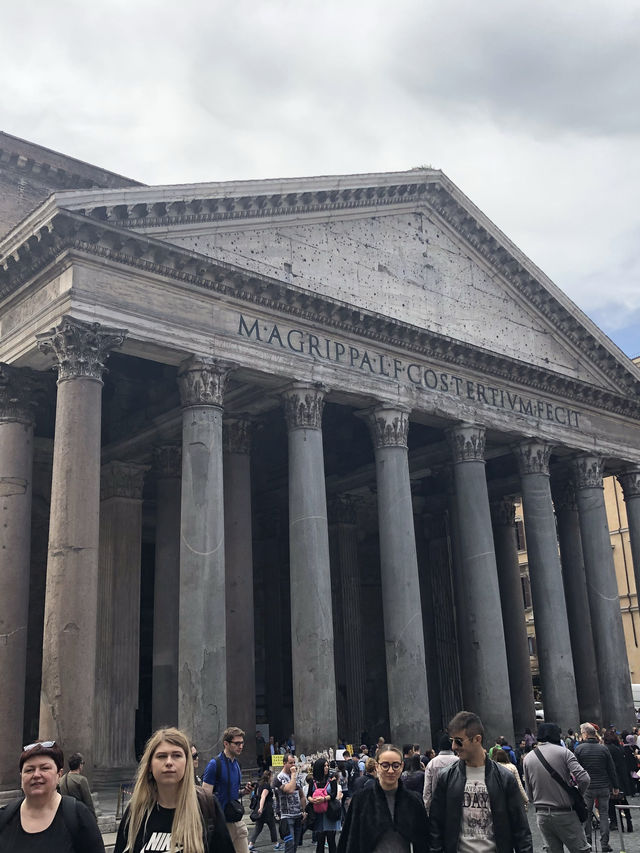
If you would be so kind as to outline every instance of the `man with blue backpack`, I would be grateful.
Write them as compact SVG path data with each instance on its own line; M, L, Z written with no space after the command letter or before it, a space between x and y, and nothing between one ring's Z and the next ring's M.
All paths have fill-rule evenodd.
M228 828L236 853L249 853L247 827L243 821L244 809L241 798L245 794L250 793L253 786L251 782L242 787L242 774L238 759L243 750L245 733L239 727L230 726L223 732L223 751L209 762L203 775L203 788L206 792L214 793L222 808Z

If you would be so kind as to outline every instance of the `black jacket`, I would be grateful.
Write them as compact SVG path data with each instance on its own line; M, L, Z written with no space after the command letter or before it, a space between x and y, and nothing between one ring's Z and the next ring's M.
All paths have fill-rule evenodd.
M409 842L413 844L414 853L428 853L428 818L420 796L406 789L400 780L396 794L395 811L393 821L391 816L385 795L377 780L375 784L358 791L351 800L337 848L339 853L370 853L387 830L393 828Z
M595 738L588 738L576 745L575 752L576 758L589 774L590 778L590 790L600 790L618 788L618 781L614 763L609 750Z
M527 816L520 791L514 775L487 757L485 764L485 782L489 798L497 853L533 853L532 839ZM430 808L431 853L456 853L462 818L462 807L466 778L466 765L462 760L443 769L438 777Z
M618 786L621 793L626 795L632 793L631 786L631 780L627 772L625 753L623 747L618 744L612 743L608 743L606 746L611 755L615 769L618 782Z

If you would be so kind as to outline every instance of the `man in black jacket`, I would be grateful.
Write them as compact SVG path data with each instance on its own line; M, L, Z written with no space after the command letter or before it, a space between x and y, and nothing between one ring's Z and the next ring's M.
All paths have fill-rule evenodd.
M522 798L514 775L488 758L483 746L483 724L476 714L462 711L452 719L448 728L452 744L459 761L442 770L437 781L430 808L431 853L514 853L533 853L532 839Z
M612 790L615 797L618 793L618 782L615 768L611 754L605 745L600 743L597 737L595 727L589 723L584 723L580 725L581 741L575 748L575 756L590 776L590 783L584 796L588 811L588 815L585 827L587 839L591 844L591 823L594 803L597 799L600 818L601 851L611 851L609 844L609 821L608 814L610 794Z

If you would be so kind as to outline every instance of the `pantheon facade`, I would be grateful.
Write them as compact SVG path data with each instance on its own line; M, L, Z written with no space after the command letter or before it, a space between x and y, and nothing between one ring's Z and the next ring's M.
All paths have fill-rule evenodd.
M20 744L45 737L84 753L95 782L129 777L139 745L155 726L176 723L188 731L206 758L218 750L225 725L266 723L277 738L295 731L300 750L380 736L425 746L461 707L480 713L489 734L511 737L536 724L514 522L514 498L522 496L545 715L566 728L587 719L624 727L634 722L629 673L602 489L603 474L619 475L627 505L636 576L640 573L640 370L439 170L149 187L0 133L0 616L0 786L14 787Z

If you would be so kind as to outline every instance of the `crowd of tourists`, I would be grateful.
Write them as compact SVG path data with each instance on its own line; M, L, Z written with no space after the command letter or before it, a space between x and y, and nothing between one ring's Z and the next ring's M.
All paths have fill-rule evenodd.
M627 797L638 795L640 753L638 729L620 732L586 723L563 734L554 722L541 723L535 735L529 729L514 747L503 736L486 745L483 723L475 713L462 711L453 718L433 749L423 753L418 744L393 745L380 738L376 745L347 749L344 744L308 756L296 755L295 735L290 735L285 753L270 751L275 742L265 743L261 773L256 782L244 782L240 762L245 744L245 732L231 725L223 734L223 749L209 760L200 778L198 749L179 728L161 728L148 740L139 765L133 792L118 829L113 853L249 853L266 827L275 850L293 853L308 839L318 853L435 853L534 853L526 806L531 804L548 853L592 851L593 831L598 835L594 849L610 852L609 831L617 825L616 804L623 831L634 831ZM25 745L19 760L23 796L0 810L0 853L103 853L104 846L97 824L80 753L69 758L69 771L63 776L64 756L53 740ZM243 800L247 797L253 827L250 839Z

